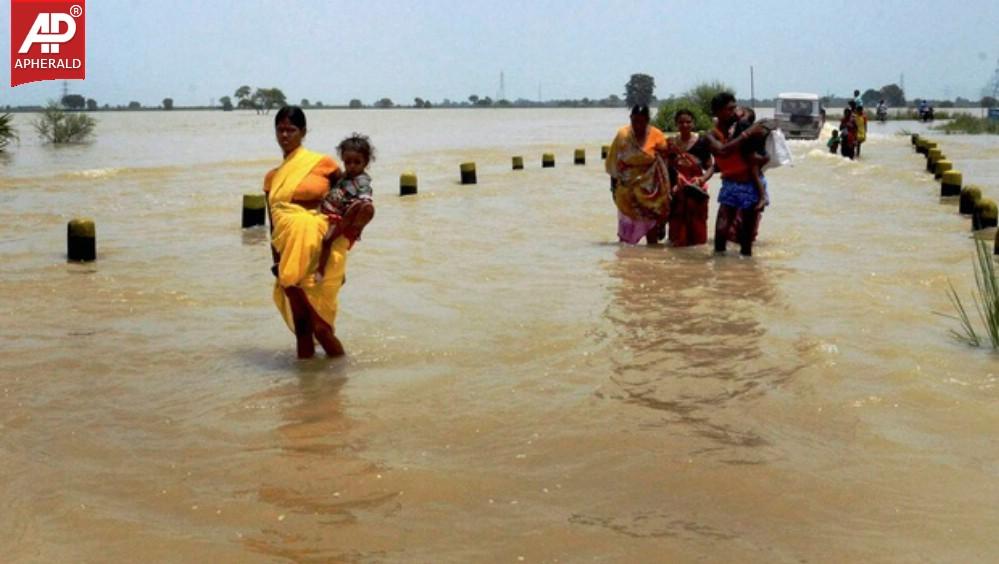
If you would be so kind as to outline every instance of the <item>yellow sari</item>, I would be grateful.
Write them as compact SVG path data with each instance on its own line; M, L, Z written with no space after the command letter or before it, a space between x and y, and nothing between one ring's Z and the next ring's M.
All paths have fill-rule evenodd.
M291 308L284 290L288 287L297 286L302 289L310 305L321 319L333 327L338 305L338 293L344 278L349 240L339 236L333 243L330 256L322 282L316 283L313 276L317 268L323 235L329 227L328 219L317 210L311 210L292 202L296 188L315 166L323 159L323 155L301 147L287 157L272 177L268 199L273 227L271 243L280 255L278 274L273 293L274 301L290 330L294 333L294 322Z
M645 141L640 145L629 125L620 129L610 147L606 161L607 172L618 180L618 186L615 192L615 202L620 212L633 220L645 217L664 218L668 216L669 206L669 185L666 165L659 152L665 150L667 141L663 133L653 126L648 126Z

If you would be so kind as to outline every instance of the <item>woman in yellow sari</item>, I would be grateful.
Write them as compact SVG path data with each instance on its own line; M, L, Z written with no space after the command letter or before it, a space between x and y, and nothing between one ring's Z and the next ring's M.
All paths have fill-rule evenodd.
M637 105L632 108L630 118L631 124L621 128L610 146L605 164L606 169L612 180L612 192L618 212L618 236L620 241L636 245L644 236L649 244L655 244L662 238L664 226L669 214L670 195L668 170L663 157L669 145L661 130L649 125L650 111L647 106Z
M328 218L319 211L319 207L331 184L336 182L342 174L338 165L331 157L311 151L300 145L306 133L305 114L299 107L283 107L275 117L275 130L277 141L284 154L284 162L266 175L264 185L271 223L272 251L275 264L272 270L276 276L273 296L275 304L288 326L296 334L298 358L314 357L316 339L330 357L344 354L343 346L335 335L334 325L338 304L337 296L344 279L349 240L341 236L333 242L329 260L320 282L315 282L315 275L323 236L329 227Z

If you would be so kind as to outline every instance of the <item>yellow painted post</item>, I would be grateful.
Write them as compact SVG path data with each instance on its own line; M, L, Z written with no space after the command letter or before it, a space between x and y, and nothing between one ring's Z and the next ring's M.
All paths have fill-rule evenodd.
M93 220L86 218L76 218L69 222L67 228L67 256L69 261L78 261L87 262L96 260L96 240L95 225Z
M400 176L400 196L416 195L418 192L418 182L417 175L411 171L405 171Z
M959 196L961 192L962 182L963 180L961 172L953 169L943 173L941 180L941 191L940 195L944 197L953 196Z
M461 163L460 168L461 184L477 184L476 167L474 162Z
M247 228L260 225L264 225L266 220L266 207L267 203L265 194L244 194L242 208L242 228Z

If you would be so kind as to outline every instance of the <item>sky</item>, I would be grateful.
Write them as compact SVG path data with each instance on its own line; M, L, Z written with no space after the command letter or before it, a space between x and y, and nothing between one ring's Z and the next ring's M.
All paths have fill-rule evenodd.
M542 0L466 1L411 0L291 1L90 0L87 4L87 79L69 82L70 91L113 106L134 101L154 106L170 96L176 105L204 105L232 93L241 85L281 88L289 100L345 104L354 97L369 105L383 96L407 105L415 98L465 100L471 95L496 97L504 73L506 98L549 99L620 96L631 73L653 75L658 98L681 92L703 80L720 80L734 87L741 98L750 96L750 65L754 68L756 98L772 97L786 90L842 95L904 80L907 98L980 98L999 61L999 13L994 0L965 0L958 8L922 1L794 1L763 0L738 4L730 1L556 1ZM61 96L62 82L36 83L10 88L10 1L0 0L0 44L9 51L0 66L0 105L40 104Z

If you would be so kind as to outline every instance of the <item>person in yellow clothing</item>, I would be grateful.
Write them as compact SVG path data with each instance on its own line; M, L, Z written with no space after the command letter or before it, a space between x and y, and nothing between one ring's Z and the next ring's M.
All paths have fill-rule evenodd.
M862 144L866 141L867 122L867 118L862 104L856 104L856 109L854 114L857 130L856 157L860 158Z
M349 240L341 236L332 242L330 256L322 277L317 281L315 276L323 237L329 227L329 220L319 209L322 200L343 174L332 157L311 151L301 145L306 133L306 118L301 108L289 106L279 109L275 119L275 134L284 156L283 164L267 173L264 183L270 221L275 280L273 299L286 324L296 334L298 358L309 358L315 355L315 341L319 342L329 357L344 355L343 345L335 335L334 324L338 306L338 293L344 280Z
M668 150L668 142L662 131L650 124L650 109L644 105L636 105L631 110L630 125L621 127L610 145L605 165L607 173L611 176L613 196L618 212L618 237L621 242L636 244L644 237L650 245L658 242L664 236L663 229L669 215L670 191L668 170L664 156Z

